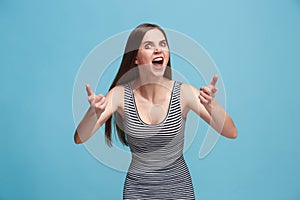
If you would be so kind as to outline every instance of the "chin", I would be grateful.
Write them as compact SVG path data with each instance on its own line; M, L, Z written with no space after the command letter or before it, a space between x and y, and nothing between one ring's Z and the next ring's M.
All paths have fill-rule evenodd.
M152 65L151 69L152 73L153 73L157 75L162 75L163 76L165 72L166 68L166 66L160 65Z

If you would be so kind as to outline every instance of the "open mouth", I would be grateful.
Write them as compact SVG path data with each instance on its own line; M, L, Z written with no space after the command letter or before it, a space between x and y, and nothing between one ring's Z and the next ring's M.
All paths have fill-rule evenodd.
M157 57L159 58L155 58L152 62L152 64L157 65L162 65L164 60L163 57Z

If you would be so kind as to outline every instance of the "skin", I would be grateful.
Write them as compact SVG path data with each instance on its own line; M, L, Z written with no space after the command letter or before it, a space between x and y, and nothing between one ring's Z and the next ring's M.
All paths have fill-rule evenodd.
M133 89L133 93L139 116L144 123L151 124L161 123L167 114L174 81L163 77L164 72L169 59L169 50L163 34L159 29L152 29L146 33L141 43L135 62L138 66L139 74L139 79L130 82ZM185 118L190 110L196 113L219 133L228 138L237 138L237 130L230 116L219 104L214 98L218 89L216 85L219 76L215 75L209 84L198 89L191 85L182 83L180 96L182 117ZM124 109L124 86L117 86L110 90L105 97L101 94L96 95L87 83L86 88L90 107L75 131L74 138L75 143L79 144L84 142L90 138L106 121L114 112L119 112L123 117ZM153 59L158 57L163 57L164 61L161 67L152 64Z

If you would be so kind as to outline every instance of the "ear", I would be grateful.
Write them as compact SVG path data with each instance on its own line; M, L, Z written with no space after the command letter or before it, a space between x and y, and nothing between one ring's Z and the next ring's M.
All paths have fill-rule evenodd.
M137 58L135 58L135 64L138 65L139 63Z

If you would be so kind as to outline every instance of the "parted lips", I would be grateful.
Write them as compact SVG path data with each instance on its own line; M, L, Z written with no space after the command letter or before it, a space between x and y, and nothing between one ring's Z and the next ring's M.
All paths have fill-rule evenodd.
M155 57L157 58L153 59L152 63L154 64L158 64L162 65L163 63L163 59L164 61L163 57Z

